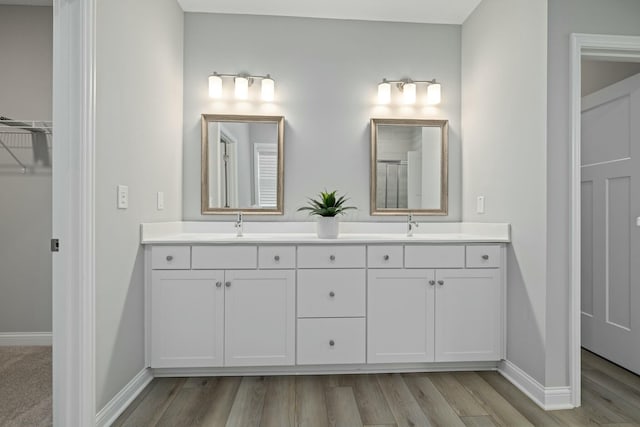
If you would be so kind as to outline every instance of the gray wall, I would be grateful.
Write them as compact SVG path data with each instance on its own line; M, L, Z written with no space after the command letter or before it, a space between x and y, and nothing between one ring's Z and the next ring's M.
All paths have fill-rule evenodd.
M49 251L49 240L51 236L51 174L23 175L14 170L0 169L0 263L0 332L51 332L52 301L51 296L51 255ZM2 85L0 97L0 115L23 120L52 120L52 7L0 6L0 81ZM24 160L31 160L31 151L20 153ZM10 164L11 160L1 153L2 164Z
M640 0L549 0L548 67L548 102L547 166L548 206L547 293L547 343L546 386L568 385L569 379L568 375L569 305L568 294L570 286L570 205L571 201L570 182L571 165L570 114L570 33L581 33L631 35L640 36Z
M582 74L581 78L582 96L585 96L631 76L640 73L640 63L628 62L603 61L591 60L582 60L581 69Z
M545 356L545 303L546 261L543 255L546 250L546 110L547 6L545 1L515 0L484 0L463 25L462 32L463 208L463 220L474 222L507 222L512 224L512 242L508 250L507 358L540 382L544 382ZM476 214L476 196L485 195L486 214Z
M97 4L97 86L96 103L97 109L96 196L96 380L96 406L99 410L144 367L143 249L139 243L141 222L181 220L182 136L182 89L183 13L175 0L100 0ZM129 186L129 210L116 210L116 187L119 183ZM164 191L166 210L156 211L156 191Z
M214 220L227 218L200 215L200 114L207 113L285 115L285 215L280 217L261 217L270 220L305 220L308 216L295 210L306 203L306 198L324 189L335 189L348 194L358 211L347 216L347 220L382 220L369 215L369 118L376 117L444 118L450 120L450 214L446 217L431 217L430 220L456 221L461 219L460 108L460 26L393 23L186 13L185 19L184 84L184 161L183 206L185 220ZM207 77L214 71L221 73L238 73L271 74L276 82L276 102L271 105L257 102L236 102L231 99L216 101L208 98ZM442 104L436 107L377 106L377 84L383 78L438 79L442 84ZM233 86L225 79L225 89ZM405 220L398 217L383 220Z

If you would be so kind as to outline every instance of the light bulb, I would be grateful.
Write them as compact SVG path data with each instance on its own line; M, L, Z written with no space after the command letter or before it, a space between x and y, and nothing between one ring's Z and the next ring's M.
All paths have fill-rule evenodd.
M390 83L384 82L383 82L378 85L378 103L381 104L389 104L391 100L391 87Z
M402 86L403 96L403 103L406 104L415 104L416 100L416 84L414 83L406 83Z
M209 76L208 80L209 86L209 96L212 98L222 98L222 78L215 74Z
M432 105L439 104L441 101L441 85L438 83L431 83L427 88L427 96L426 100L427 104Z
M248 97L248 79L243 77L235 77L234 82L235 80L235 98L238 99L246 100Z
M274 101L274 80L268 76L262 80L261 85L261 97L263 101L270 102Z

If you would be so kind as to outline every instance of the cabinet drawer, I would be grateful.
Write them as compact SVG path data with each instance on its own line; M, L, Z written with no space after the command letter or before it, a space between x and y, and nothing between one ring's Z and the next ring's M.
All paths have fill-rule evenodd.
M465 246L461 245L409 245L405 247L405 268L463 268L465 264Z
M325 319L298 319L297 349L297 365L346 364L365 363L365 318L329 318Z
M296 252L294 246L262 246L258 248L258 266L262 269L294 269L296 264Z
M364 246L319 246L302 246L298 248L298 268L364 268L366 262Z
M192 246L192 269L255 269L257 266L257 246Z
M354 270L348 269L342 270L320 269L298 270L298 317L356 317L365 316L366 286L365 269Z
M500 266L500 246L496 245L474 245L470 246L466 246L466 268L496 268Z
M369 268L403 268L403 248L400 244L395 246L368 246L367 263Z
M152 260L152 269L160 270L165 269L191 269L191 250L190 246L153 246L151 250Z

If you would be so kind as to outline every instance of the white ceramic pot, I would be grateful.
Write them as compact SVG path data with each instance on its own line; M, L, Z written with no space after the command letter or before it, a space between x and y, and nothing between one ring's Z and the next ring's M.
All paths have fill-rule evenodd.
M326 239L334 239L338 237L339 231L339 222L337 217L319 217L317 225L317 233L319 238Z

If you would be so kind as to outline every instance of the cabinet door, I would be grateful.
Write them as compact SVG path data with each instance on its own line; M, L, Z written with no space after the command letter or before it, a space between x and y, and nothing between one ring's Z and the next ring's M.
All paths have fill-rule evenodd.
M435 309L435 349L437 362L454 361L490 361L502 359L502 308L503 302L500 269L454 269L452 270L436 270L437 283Z
M151 311L151 367L156 368L179 367L218 367L223 365L223 336L224 306L223 273L219 271L159 271L152 271L150 307Z
M270 270L248 271L235 270L225 272L225 366L253 366L294 365L295 359L295 272L291 270Z
M434 360L434 284L434 270L412 270L395 269L391 270L368 270L368 306L367 317L368 331L367 358L368 363L430 362Z

